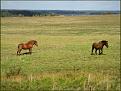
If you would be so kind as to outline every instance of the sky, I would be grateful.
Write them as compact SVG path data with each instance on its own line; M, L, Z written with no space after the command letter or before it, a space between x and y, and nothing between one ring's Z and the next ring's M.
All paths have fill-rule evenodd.
M120 10L120 1L1 1L1 9L15 9L24 10L22 9L29 10L111 10L115 11L116 10Z

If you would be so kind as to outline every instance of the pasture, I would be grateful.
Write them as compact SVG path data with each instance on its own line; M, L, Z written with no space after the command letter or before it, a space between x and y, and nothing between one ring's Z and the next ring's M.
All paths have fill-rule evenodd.
M103 90L107 91L109 90L116 91L120 90L120 15L98 15L96 16L55 16L33 17L2 17L1 20L1 89L4 90L81 90L85 91L90 90L90 91L94 90L98 91ZM38 47L34 46L32 55L26 55L17 56L16 53L18 44L24 42L31 40L31 39L38 40ZM103 40L103 39L108 40L109 44L109 48L104 47L104 55L91 55L91 46L93 42ZM25 49L22 53L27 52Z

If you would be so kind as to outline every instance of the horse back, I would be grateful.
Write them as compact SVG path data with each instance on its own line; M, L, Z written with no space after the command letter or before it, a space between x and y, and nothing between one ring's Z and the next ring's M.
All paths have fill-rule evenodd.
M92 45L92 47L98 49L102 48L102 44L99 42L94 42Z
M20 44L18 44L18 49L27 49L27 48L26 44L22 43Z

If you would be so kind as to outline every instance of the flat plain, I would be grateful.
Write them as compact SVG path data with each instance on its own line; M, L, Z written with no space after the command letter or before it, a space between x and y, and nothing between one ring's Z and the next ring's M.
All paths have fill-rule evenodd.
M116 91L120 90L120 15L97 15L95 16L54 16L32 17L2 17L1 20L1 89L4 90L78 90L85 91L90 90L90 91L94 90L98 91L102 90L109 91L109 90ZM31 55L27 54L19 56L16 55L17 47L19 43L27 42L32 39L37 40L39 47L33 46L33 52ZM101 40L108 40L109 44L109 48L104 47L104 55L91 55L91 47L92 43L96 41L100 41ZM22 53L28 52L27 50L23 50Z

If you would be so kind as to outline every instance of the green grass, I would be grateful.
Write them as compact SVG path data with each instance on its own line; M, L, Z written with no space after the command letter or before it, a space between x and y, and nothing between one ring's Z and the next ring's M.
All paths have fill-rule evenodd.
M49 17L51 16L43 17L5 17L1 18L1 76L1 80L2 84L1 86L2 90L8 90L6 89L13 90L88 90L90 89L98 91L103 90L120 90L120 50L120 19L119 15L101 15L99 16L57 16ZM32 39L38 40L38 47L34 47L32 55L26 55L16 56L17 46L19 43L26 42ZM109 48L104 47L104 55L91 55L91 46L93 42L98 41L104 39L109 41ZM11 73L11 69L16 73L17 67L21 67L20 74L15 75ZM9 78L6 77L7 72L11 74ZM26 52L25 49L22 53Z

